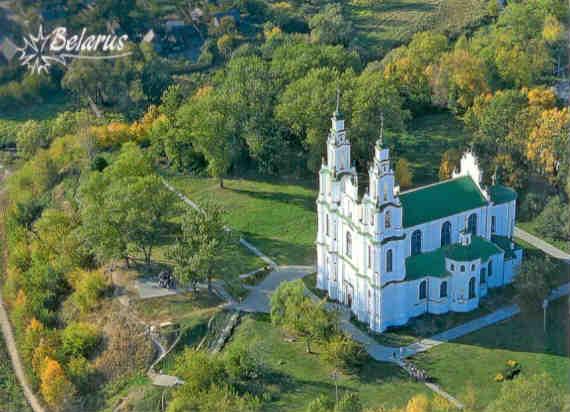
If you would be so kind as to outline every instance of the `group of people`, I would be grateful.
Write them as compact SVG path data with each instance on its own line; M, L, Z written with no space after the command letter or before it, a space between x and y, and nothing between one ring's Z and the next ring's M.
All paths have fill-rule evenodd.
M414 366L411 362L403 361L403 368L407 371L409 375L417 381L424 381L422 382L428 381L431 379L429 375L423 370Z
M160 287L170 289L175 289L176 287L176 282L171 272L165 270L161 272L158 274L159 280L158 282Z

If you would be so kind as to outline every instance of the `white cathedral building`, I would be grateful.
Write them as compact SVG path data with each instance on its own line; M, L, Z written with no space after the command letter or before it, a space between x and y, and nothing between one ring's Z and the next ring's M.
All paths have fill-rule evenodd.
M410 318L427 313L467 312L477 308L480 300L490 289L511 283L522 258L522 251L512 240L515 221L516 191L498 184L486 188L482 183L482 174L475 156L469 151L462 156L459 172L455 172L451 179L400 193L391 165L389 150L383 146L381 138L375 145L373 163L369 171L369 186L363 197L359 196L357 172L351 163L351 147L346 135L343 117L337 108L332 118L332 126L327 142L327 154L319 173L317 256L317 287L327 292L330 298L347 305L357 318L375 331L381 332L389 327L406 324Z

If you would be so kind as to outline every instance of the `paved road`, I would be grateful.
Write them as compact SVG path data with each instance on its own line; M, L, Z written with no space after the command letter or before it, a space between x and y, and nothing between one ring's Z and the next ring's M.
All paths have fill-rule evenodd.
M566 261L568 263L570 263L570 254L564 252L543 240L525 231L518 227L515 227L514 232L514 236L519 238L529 243L538 248L544 252L555 258Z
M269 313L270 309L269 304L270 295L274 292L281 283L285 281L291 281L302 278L307 275L315 271L314 267L310 266L279 266L267 275L265 279L258 285L250 288L250 293L241 303L237 304L231 305L232 308L245 312L256 312Z

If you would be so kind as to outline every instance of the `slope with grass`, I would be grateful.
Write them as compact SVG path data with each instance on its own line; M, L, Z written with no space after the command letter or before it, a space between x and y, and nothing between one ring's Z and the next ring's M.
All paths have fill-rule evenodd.
M332 377L333 368L318 355L323 350L319 345L311 344L314 354L306 354L303 340L291 342L285 340L286 337L281 330L272 326L267 315L245 318L237 329L228 346L236 345L249 347L268 370L267 374L268 388L271 398L266 410L277 411L304 411L310 401L323 394L334 400L335 386ZM338 379L339 393L350 392L357 392L365 407L401 407L415 394L428 392L426 387L407 378L402 370L392 364L367 361L358 374L350 375L341 374Z
M350 0L348 4L349 17L353 23L358 36L370 55L375 58L381 57L391 49L409 41L414 33L427 30L432 30L455 36L467 28L479 25L487 15L486 6L486 1L482 0Z
M570 367L568 334L570 333L570 321L568 317L568 301L564 298L552 303L549 308L547 318L547 331L543 330L543 312L518 315L512 319L486 328L451 343L444 344L415 357L416 364L425 369L449 392L463 402L469 403L469 398L475 399L475 410L482 410L487 404L498 396L502 384L493 380L509 359L521 363L523 376L545 372L551 375L555 381L568 389L568 374ZM467 388L471 388L472 395Z
M314 259L314 242L316 231L316 192L308 182L235 179L225 179L225 189L219 188L217 180L184 176L172 176L167 179L175 188L198 204L208 201L214 201L223 207L228 214L227 224L279 264L312 264Z

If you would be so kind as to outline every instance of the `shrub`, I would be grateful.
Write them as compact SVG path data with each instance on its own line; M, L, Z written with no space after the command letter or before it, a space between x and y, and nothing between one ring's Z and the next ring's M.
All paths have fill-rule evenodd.
M93 367L85 357L79 356L70 359L66 366L66 370L68 375L75 387L79 388L83 392L88 391L89 381L93 372Z
M66 376L60 364L55 359L46 358L44 369L41 376L41 381L40 390L43 397L47 404L55 411L63 411L67 409L72 401L76 390Z
M75 285L75 291L71 296L72 301L77 308L83 313L87 313L96 306L105 293L109 286L104 274L100 271L88 272L81 271Z
M322 354L323 358L328 362L332 363L335 367L348 372L356 371L362 366L366 359L366 354L361 344L347 336L342 334L338 334L330 339L326 344L324 352Z
M65 328L62 334L62 349L64 354L69 357L85 356L89 356L98 345L101 339L101 336L97 328L89 324L83 323L72 323Z
M232 345L226 353L224 360L227 374L235 381L246 381L260 378L262 375L262 366L251 351L250 348L236 345Z

